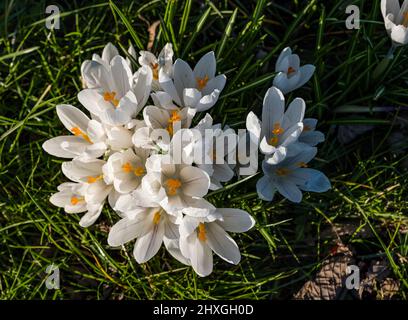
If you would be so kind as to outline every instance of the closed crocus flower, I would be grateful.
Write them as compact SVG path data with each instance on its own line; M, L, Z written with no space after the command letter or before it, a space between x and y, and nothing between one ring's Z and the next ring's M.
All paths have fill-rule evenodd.
M308 82L313 75L315 70L315 66L310 64L302 66L300 66L300 59L298 55L292 53L292 49L288 47L283 50L278 59L276 63L276 72L278 73L274 79L273 85L281 90L285 94L295 90L301 87Z
M385 27L394 44L398 46L404 45L408 43L408 0L405 0L401 7L398 0L381 0L381 8L382 14L384 19Z
M166 91L179 106L195 108L198 112L205 111L213 107L225 85L226 81L225 75L220 75L216 76L216 62L214 52L209 52L203 56L192 70L188 63L181 59L177 59L173 67L173 78L169 77L166 73L161 71L159 75L159 82L164 91Z
M173 51L172 44L167 43L163 48L158 57L157 57L152 53L148 51L140 51L140 55L138 61L140 65L149 67L152 71L153 78L152 85L152 89L156 91L161 89L159 81L159 75L160 71L167 76L170 77L172 76L173 60Z
M65 212L69 214L86 212L82 217L79 223L81 227L89 227L97 220L101 213L103 205L99 203L88 203L85 198L85 195L87 186L86 184L78 183L67 182L58 186L58 192L52 195L49 201L54 205L58 207L64 208Z
M290 145L296 142L303 130L303 121L305 109L305 103L303 99L297 98L291 103L285 112L285 99L282 93L279 89L272 87L267 92L264 99L262 113L262 121L259 121L255 114L250 112L247 118L247 128L253 140L260 141L260 149L262 153L266 155L266 161L271 164L277 164L285 159L288 154Z
M254 225L255 221L247 212L238 209L220 208L215 210L216 215L212 215L204 218L185 216L180 226L180 250L182 254L188 261L199 276L204 277L210 275L213 269L213 252L227 262L235 265L239 263L241 258L240 252L237 244L227 232L240 233L245 232L251 229Z
M316 156L317 148L306 146L296 155L288 158L276 165L270 165L265 160L262 164L264 175L257 183L257 188L258 196L263 200L272 201L276 192L277 191L286 198L291 201L296 203L300 203L302 199L302 191L315 192L319 193L328 191L331 187L330 180L321 172L314 169L308 168L308 163Z
M81 110L70 105L59 105L56 107L58 117L68 131L69 131L73 134L69 136L60 136L47 140L42 146L45 151L52 155L63 158L73 158L77 157L92 158L96 158L102 156L108 148L106 143L107 137L103 125L97 121L89 119Z

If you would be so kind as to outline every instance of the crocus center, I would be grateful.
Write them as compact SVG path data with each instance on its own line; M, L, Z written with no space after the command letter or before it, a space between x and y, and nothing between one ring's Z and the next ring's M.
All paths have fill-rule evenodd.
M144 168L140 166L134 167L128 162L124 164L123 163L122 168L123 172L128 173L132 173L138 177L144 176L145 172Z
M408 27L408 11L406 11L403 16L404 16L404 18L402 24L403 26Z
M304 132L307 132L312 130L312 128L310 126L306 125L305 125L303 129Z
M70 200L70 203L75 206L84 201L84 197L82 197L72 196Z
M276 170L276 174L279 176L285 176L289 174L290 172L291 171L286 168L280 168Z
M287 74L290 75L291 75L297 71L292 67L289 67L287 71Z
M198 239L201 241L206 241L207 237L206 235L206 231L205 224L203 223L199 223L198 230Z
M159 78L159 64L157 63L150 63L150 66L152 70L153 75L153 79L156 80L160 79Z
M178 111L174 110L170 112L172 113L171 114L168 120L168 125L167 130L171 136L172 135L174 134L174 130L173 125L175 122L181 121L181 117Z
M297 165L299 166L297 167L303 168L307 168L308 167L307 163L303 162L299 162Z
M209 79L208 75L206 75L202 78L197 77L196 80L197 84L197 88L201 91L202 90L206 87L207 83L209 80Z
M153 219L153 223L157 225L160 221L161 217L161 215L160 211L156 211L158 212L155 212Z
M96 182L102 179L104 177L101 175L97 176L88 176L87 179L87 183L90 183L91 184Z
M119 100L115 98L116 94L116 92L114 91L110 92L106 91L108 92L104 92L103 97L105 101L110 102L116 107L118 106L119 102Z
M284 129L281 127L280 123L276 123L275 125L274 123L274 128L272 131L272 135L273 135L270 140L270 143L271 145L276 147L278 145L279 141L279 136L283 134L284 133Z
M168 179L166 182L166 189L168 194L172 196L176 195L178 191L182 184L180 180L176 179Z
M73 127L71 130L71 131L75 136L80 137L81 137L86 141L90 143L92 143L92 142L87 134L86 134L78 127Z

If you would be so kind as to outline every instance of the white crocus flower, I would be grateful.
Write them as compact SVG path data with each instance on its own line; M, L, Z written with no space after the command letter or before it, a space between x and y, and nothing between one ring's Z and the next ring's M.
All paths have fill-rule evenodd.
M106 133L102 124L95 120L91 120L80 110L70 105L58 105L56 108L58 117L63 124L74 136L61 136L49 139L43 145L43 149L50 154L58 157L67 158L83 157L92 158L96 158L102 156L107 149L106 138L107 140Z
M194 161L197 165L197 167L205 171L211 178L210 190L216 190L223 187L222 186L221 182L228 182L234 177L234 171L228 161L236 158L231 155L235 152L237 144L237 136L232 129L221 130L221 125L213 125L213 120L210 115L206 115L206 117L194 128L199 130L201 134L201 138L194 143Z
M381 9L386 29L393 42L397 46L406 45L408 42L408 0L405 0L401 7L399 1L400 0L381 0Z
M150 69L146 67L141 67L133 76L129 66L124 58L120 56L115 56L111 61L108 69L103 65L100 64L95 66L96 72L99 78L100 86L95 88L82 90L78 95L79 100L91 113L94 118L99 119L104 123L114 126L123 125L129 123L145 105L149 96L152 78L152 73Z
M284 160L288 153L290 145L297 141L303 129L303 121L305 110L305 103L303 99L297 98L290 104L285 113L285 99L282 93L279 89L272 87L267 92L264 99L262 113L262 122L260 122L256 115L250 111L247 118L247 128L250 133L251 139L260 141L260 149L262 153L266 155L268 164L276 164Z
M148 51L140 51L140 56L138 60L140 65L149 67L152 71L153 78L152 85L152 89L155 91L162 90L159 81L159 73L161 72L168 77L172 78L173 60L173 49L171 43L167 43L163 48L160 53L158 57L157 57L152 53Z
M87 203L98 204L103 204L107 197L112 208L114 206L118 198L118 194L113 187L113 183L107 171L106 161L98 159L73 159L72 161L62 163L62 170L65 176L72 181L86 184L87 186L84 196Z
M241 233L249 230L254 226L255 221L246 211L235 209L221 208L223 209L216 209L219 219L197 218L189 216L185 216L180 226L180 249L183 256L188 259L196 273L200 276L204 277L210 275L213 269L213 252L227 262L235 265L239 263L241 258L240 252L236 243L227 232Z
M292 49L288 47L283 50L278 59L276 63L276 72L278 73L274 79L273 85L281 90L285 94L295 90L301 87L308 82L313 75L315 71L315 66L310 64L300 67L300 59L298 55L292 53Z
M131 199L122 205L118 201L116 208L121 211L125 211L121 220L114 225L111 229L108 236L108 244L114 247L122 245L137 238L133 252L135 258L138 263L143 263L148 261L157 253L165 239L172 240L177 240L179 237L178 225L181 221L182 215L181 213L175 215L167 213L159 204L153 201L149 204L146 200L144 206L133 205Z
M156 200L167 212L171 213L183 211L184 213L193 215L206 216L214 211L214 207L202 198L207 194L210 184L210 179L207 173L199 168L188 165L178 164L173 164L170 156L160 155L153 155L146 161L146 167L147 173L142 180L142 187L147 196L149 196Z
M132 149L128 149L123 152L117 152L111 155L107 161L106 166L106 173L110 176L109 180L113 182L114 187L116 191L122 194L126 194L134 190L140 186L142 178L146 173L145 163L149 153L142 149L137 149L136 154Z
M262 165L263 171L265 175L257 182L257 191L260 198L267 201L272 201L276 192L277 191L286 198L291 201L296 203L300 203L302 199L302 191L315 192L319 193L328 191L331 187L330 181L323 173L317 170L308 168L307 165L315 156L317 152L317 148L307 146L296 155L292 157L287 158L277 165L271 165L264 161Z
M209 52L200 59L193 70L191 68L188 63L178 58L173 67L173 79L163 72L159 72L159 79L161 87L166 91L179 106L195 108L199 112L205 111L213 107L225 85L226 79L225 75L221 75L215 76L216 72L216 62L214 52Z
M100 215L103 205L98 203L89 203L85 200L85 196L87 185L80 183L74 183L66 182L58 186L58 192L52 195L49 201L54 205L58 207L64 208L65 212L69 214L86 212L82 217L79 223L81 227L88 227L92 225L97 219Z

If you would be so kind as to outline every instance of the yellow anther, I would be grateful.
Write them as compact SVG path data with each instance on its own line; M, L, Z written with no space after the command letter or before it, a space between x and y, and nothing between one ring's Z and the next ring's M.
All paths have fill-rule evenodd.
M90 183L91 184L96 182L102 179L103 177L104 176L100 175L95 177L93 176L88 176L87 179L87 183Z
M152 70L153 75L153 79L156 80L160 79L159 78L159 67L158 63L150 63L150 66Z
M153 223L157 225L160 221L161 217L161 215L160 211L159 211L155 213L153 219Z
M118 106L119 102L119 100L115 98L116 94L116 92L114 91L110 92L104 92L103 97L105 101L110 102L116 107Z
M201 241L206 241L207 237L206 235L206 231L205 224L203 223L199 223L198 230L198 239Z
M293 73L297 72L296 71L293 67L289 67L287 71L287 74L290 75Z
M166 189L168 194L172 196L176 195L178 191L178 190L181 186L182 185L180 180L176 179L168 179L165 184L166 184Z
M306 125L305 125L303 129L303 132L307 132L312 130L312 128L310 126Z
M307 163L303 162L299 162L297 165L299 166L297 167L303 168L307 168L308 167Z
M403 26L408 27L408 11L407 11L403 14L404 18L402 24Z
M132 166L128 161L127 163L123 164L122 167L123 172L128 173L134 172L133 173L133 174L139 177L145 174L145 172L144 168L140 166L136 167L136 168Z
M82 197L72 196L70 200L70 202L72 205L76 205L79 204L79 203L84 201L84 197Z
M276 135L280 135L284 133L284 129L281 127L280 123L276 123L275 125L274 123L274 129L272 131L273 134Z
M209 80L208 74L207 76L206 74L203 78L199 78L199 77L196 78L197 86L200 91L202 90L206 87L207 83Z
M171 114L168 120L168 124L169 123L167 127L167 131L168 131L170 135L172 135L174 134L174 130L173 125L175 122L181 121L181 117L178 111L177 110L173 110L172 112L171 110Z
M71 130L71 131L75 136L80 137L81 137L86 141L90 143L92 143L92 142L87 134L86 134L78 127L73 127Z
M280 168L276 170L276 174L279 176L284 176L289 174L290 172L291 171L285 168Z

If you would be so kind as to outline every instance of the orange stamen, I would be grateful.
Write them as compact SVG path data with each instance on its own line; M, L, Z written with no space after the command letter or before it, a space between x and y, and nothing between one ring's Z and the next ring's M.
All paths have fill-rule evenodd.
M86 134L78 127L73 127L71 130L72 133L76 136L81 137L86 141L89 143L93 143L92 142L87 134Z
M111 92L104 92L103 97L105 101L110 102L116 107L118 106L120 100L116 99L115 100L116 92L114 91Z
M287 71L287 74L290 75L293 73L297 72L296 71L293 67L289 67Z
M76 205L81 202L85 200L84 199L83 197L72 196L70 200L70 201L72 205Z
M157 225L160 221L161 217L161 215L160 211L159 211L155 213L153 219L153 223Z
M182 185L180 180L176 179L168 179L166 182L167 189L167 193L172 196L176 195L178 191L178 190L181 186Z
M279 176L284 176L289 174L290 172L291 171L285 168L280 168L276 170L276 174Z
M207 237L206 238L206 233L205 224L203 223L199 223L198 230L198 239L201 241L206 241Z
M160 79L159 78L159 67L158 63L150 63L150 66L152 70L153 75L153 79L156 80Z
M200 91L204 89L207 84L207 83L209 80L209 79L208 75L206 75L202 78L198 78L198 77L196 78L197 86Z
M91 184L96 182L102 179L103 177L104 176L100 175L95 177L93 176L88 176L87 179L87 183L90 183Z

